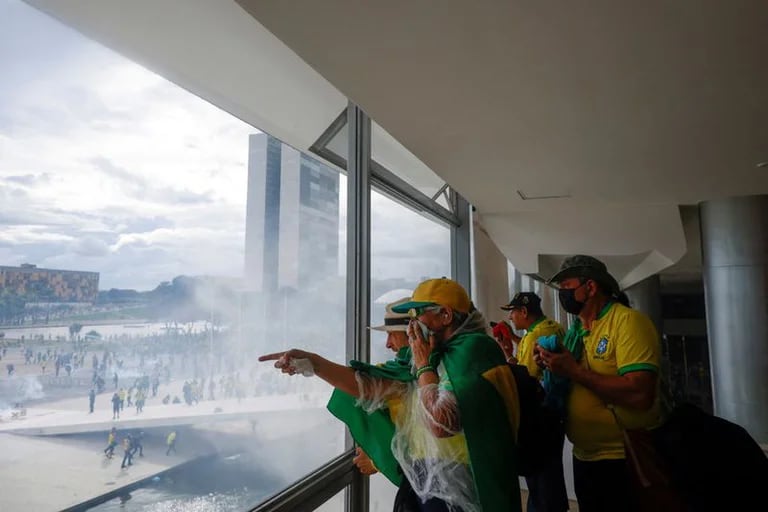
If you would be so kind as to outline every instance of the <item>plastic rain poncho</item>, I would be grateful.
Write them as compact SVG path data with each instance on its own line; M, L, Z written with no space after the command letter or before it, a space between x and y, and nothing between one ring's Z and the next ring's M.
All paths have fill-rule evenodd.
M328 406L329 410L348 425L355 440L371 458L379 470L397 486L404 475L422 501L435 497L445 501L451 510L470 512L521 509L516 466L514 441L519 420L519 407L514 380L495 341L486 335L482 315L475 311L449 341L439 347L429 360L440 376L438 384L419 387L415 379L409 349L402 349L396 358L381 366L373 366L353 361L351 365L356 370L360 399L355 399L336 389Z

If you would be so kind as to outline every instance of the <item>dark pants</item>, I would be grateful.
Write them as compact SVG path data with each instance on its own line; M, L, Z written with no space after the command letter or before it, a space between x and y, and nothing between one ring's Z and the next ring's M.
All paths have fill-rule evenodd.
M560 450L553 451L536 474L525 478L529 493L526 511L531 512L566 512L569 507L562 460L562 448L564 440L564 432L562 430L560 440Z
M625 459L589 461L581 461L573 457L573 463L574 483L580 512L635 512L634 504L635 500L632 493L630 480Z
M175 440L168 445L166 455L170 455L170 452L173 451L175 455L176 451L175 444Z
M402 482L395 497L394 512L448 512L449 510L445 502L437 498L432 498L423 504L405 477Z
M93 413L94 411L94 401L90 401L89 403L89 407L90 411L88 412Z
M122 462L121 467L126 467L126 465L132 465L132 453L130 449L129 449L124 452L124 457Z

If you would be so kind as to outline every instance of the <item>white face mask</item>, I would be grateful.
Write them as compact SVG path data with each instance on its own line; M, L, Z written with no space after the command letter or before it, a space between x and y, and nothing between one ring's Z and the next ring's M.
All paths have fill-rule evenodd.
M421 330L423 338L425 341L429 341L429 336L434 333L428 329L430 328L428 328L423 322L416 320L417 323Z

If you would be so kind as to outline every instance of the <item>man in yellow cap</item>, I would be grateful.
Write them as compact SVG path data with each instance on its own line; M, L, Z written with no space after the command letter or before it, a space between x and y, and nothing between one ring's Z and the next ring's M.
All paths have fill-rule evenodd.
M408 327L410 353L379 366L352 361L349 367L333 363L315 354L294 350L261 356L260 360L275 360L275 366L286 374L313 373L336 387L328 406L329 410L347 424L354 438L384 475L399 487L394 510L447 511L520 511L521 505L517 474L515 441L519 422L519 405L514 377L495 341L486 334L486 323L481 313L474 308L465 290L456 282L446 278L425 280L414 290L411 300L392 308L395 313L409 313L412 319ZM394 397L401 403L401 410L394 416L386 409Z

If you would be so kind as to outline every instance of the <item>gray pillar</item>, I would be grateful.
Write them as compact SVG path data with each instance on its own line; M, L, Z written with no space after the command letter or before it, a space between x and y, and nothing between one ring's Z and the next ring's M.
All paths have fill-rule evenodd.
M768 195L761 195L709 201L699 205L702 240L702 253L714 410L717 415L742 425L761 443L768 442L768 328Z
M472 244L471 242L473 221L471 207L467 201L456 192L451 190L450 196L454 206L454 211L460 223L458 226L451 225L451 272L452 278L461 284L466 290L469 295L472 296Z
M551 319L557 321L558 315L556 311L559 305L553 288L547 285L540 285L538 293L541 299L541 306L544 314Z
M473 223L474 281L474 288L471 295L477 309L483 313L488 321L501 321L508 316L506 312L500 309L501 305L505 304L510 300L508 282L508 263L506 258L487 234L480 224L480 217L476 215Z
M631 307L648 315L654 324L660 336L662 335L663 331L661 296L660 285L660 276L657 274L647 278L624 290L629 298Z

